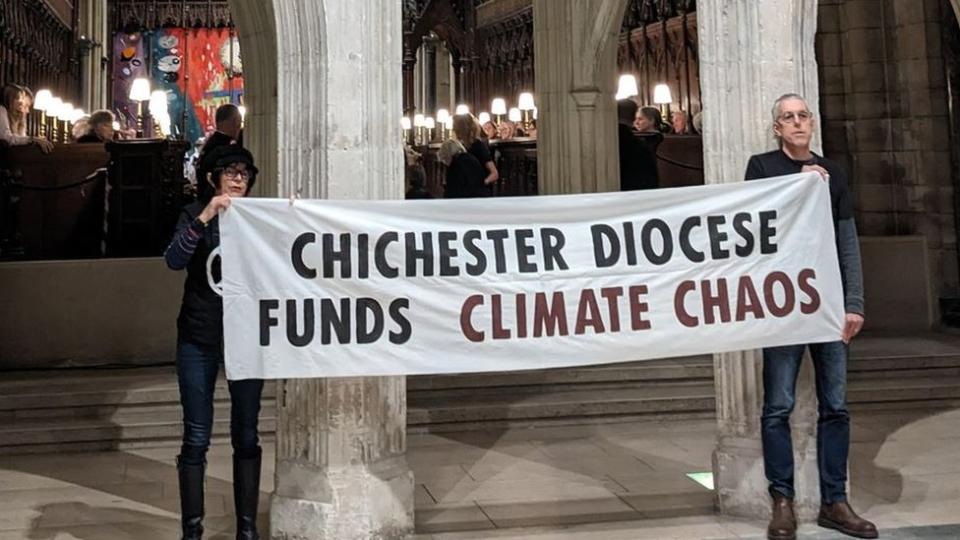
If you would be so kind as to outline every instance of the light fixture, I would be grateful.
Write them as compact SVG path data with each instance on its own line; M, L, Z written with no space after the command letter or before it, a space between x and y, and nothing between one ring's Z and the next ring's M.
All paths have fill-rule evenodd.
M425 138L425 144L428 144L434 140L434 131L436 124L434 117L426 117L424 121L424 127L426 135Z
M138 123L137 138L143 137L144 125L143 102L150 100L151 95L150 84L148 79L142 77L134 79L129 92L129 99L138 103Z
M401 118L400 124L403 132L403 142L410 142L409 139L410 130L412 129L412 121L410 117L405 116Z
M419 145L424 144L424 134L425 118L423 114L415 114L413 119L414 133L414 144Z
M51 119L52 125L48 134L48 138L53 141L57 140L59 133L58 117L59 111L63 104L62 98L57 97L53 97L48 101L46 112L47 117Z
M453 117L451 116L446 119L444 125L447 131L452 131L453 127Z
M653 100L655 104L660 105L661 109L661 114L664 122L669 122L670 118L670 105L672 102L672 97L670 89L668 85L663 83L655 85Z
M482 126L491 121L491 117L489 113L487 112L481 112L478 117L478 120L481 125Z
M148 110L153 116L166 111L168 110L167 93L162 90L155 90L150 93Z
M79 120L85 116L84 110L79 108L75 108L71 114L69 120L71 123L75 123Z
M524 111L528 111L532 110L535 106L533 94L528 92L524 92L519 95L518 104L519 110Z
M654 95L653 99L654 103L659 105L672 103L672 97L670 89L667 84L657 84L654 89Z
M61 142L66 142L69 138L70 127L69 126L69 119L71 118L74 109L71 103L62 103L57 112L57 119L63 123L63 128L61 132Z
M637 80L635 75L625 74L620 76L618 85L618 89L615 98L617 100L625 99L631 97L639 95Z
M245 120L246 108L244 105L238 105L238 110L241 116L241 128L243 128L245 124Z
M532 111L532 114L533 120L537 120L538 118L538 108L536 107L534 107Z
M456 106L455 110L455 114L458 115L469 114L470 112L469 107L465 104L460 104Z
M519 108L514 107L509 110L508 117L509 120L514 123L521 122L522 118L522 114Z
M495 120L495 124L499 127L502 120L502 116L507 114L506 104L504 98L496 98L492 100L491 107L491 114L494 115Z
M40 131L40 137L49 137L47 125L47 111L53 98L51 91L47 89L42 89L37 92L34 102L33 108L41 112Z
M450 116L448 109L438 109L436 116L436 122L438 123L445 124L447 120Z

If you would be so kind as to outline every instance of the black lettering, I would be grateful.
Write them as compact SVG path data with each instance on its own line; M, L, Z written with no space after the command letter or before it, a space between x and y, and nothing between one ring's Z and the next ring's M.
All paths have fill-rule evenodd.
M409 299L405 298L399 298L392 301L389 306L389 313L392 319L400 329L399 332L389 332L389 341L394 344L401 344L405 343L410 339L412 332L412 327L410 322L401 310L404 309L409 309Z
M294 242L291 251L291 262L298 275L307 279L315 279L317 276L317 270L307 267L303 260L303 250L307 244L316 243L316 235L311 232L306 232L298 236Z
M351 342L351 304L349 298L344 298L340 300L340 308L338 312L332 299L325 298L321 300L321 344L326 345L331 344L331 328L336 334L338 344L347 344Z
M260 331L260 345L265 347L270 345L270 329L279 325L279 319L273 316L271 312L279 308L279 300L275 299L264 299L259 301L260 313L259 323Z
M593 241L593 246L596 268L604 268L612 266L619 260L620 254L620 243L618 238L614 229L608 225L604 224L597 224L590 227ZM605 253L604 246L604 238L610 243L610 251L609 255Z
M773 239L776 234L776 226L771 223L777 219L777 210L764 211L759 213L760 233L760 254L773 254L777 252L777 245Z
M722 244L728 240L728 234L720 230L720 227L724 225L726 221L725 215L708 216L707 219L708 232L710 241L712 260L720 260L729 258L729 250L722 247ZM707 324L712 323L709 320Z
M361 279L365 279L369 277L369 235L365 233L360 233L357 237L357 256L358 268L357 277Z
M673 252L673 242L669 227L663 220L657 219L651 219L645 223L641 231L641 236L642 248L646 258L652 263L656 265L661 265L667 263L671 259ZM653 230L658 230L662 239L662 250L659 254L654 252L651 236Z
M399 241L399 233L391 231L383 234L377 241L375 248L375 263L377 270L383 277L390 278L394 278L398 277L399 273L398 269L389 265L386 258L386 251L389 243Z
M457 276L460 272L459 267L451 265L451 258L457 257L457 250L449 245L452 241L456 240L457 234L451 231L441 231L437 233L438 242L439 264L439 276Z
M735 247L735 252L738 257L747 257L752 253L755 243L752 231L745 225L751 223L752 218L749 213L743 212L735 214L733 221L734 230L744 241L743 245L737 243Z
M686 218L681 226L679 240L681 250L690 262L702 262L706 259L704 253L695 249L691 244L690 237L693 228L702 226L702 219L698 216Z
M509 231L505 229L496 229L486 231L486 238L494 242L495 267L497 273L506 273L505 249L504 244L509 235Z
M544 264L546 270L549 271L559 268L561 270L567 270L568 266L562 256L561 251L565 244L565 238L560 230L553 228L541 228L541 239L543 248Z
M309 344L313 339L315 328L315 308L313 299L308 298L303 300L303 330L302 334L298 333L297 301L293 299L286 300L286 315L287 337L289 342L296 347L303 347Z
M533 229L519 229L514 232L516 239L516 249L518 264L518 271L521 273L532 273L537 272L537 265L529 262L529 258L535 254L535 248L527 243L534 235Z
M343 233L339 235L339 250L333 248L333 234L322 234L323 254L323 272L324 278L334 278L334 273L333 266L334 262L340 262L341 278L351 278L351 263L350 250L351 242L349 233Z
M381 306L375 299L366 297L356 298L356 335L358 344L368 344L377 341L383 333L384 325L384 314ZM373 328L368 330L368 312L373 315Z
M481 275L485 272L487 264L485 255L481 248L476 244L481 238L481 232L478 230L467 230L463 236L464 246L469 254L476 260L475 264L466 263L466 270L468 275L474 276Z
M417 268L417 260L423 261L423 276L433 276L434 256L432 238L432 233L428 232L421 233L423 248L419 250L416 246L416 233L410 232L404 234L405 239L406 259L406 277L415 277Z

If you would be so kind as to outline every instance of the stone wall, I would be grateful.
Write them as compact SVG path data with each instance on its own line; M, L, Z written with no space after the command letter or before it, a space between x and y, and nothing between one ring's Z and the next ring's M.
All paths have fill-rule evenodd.
M842 163L848 170L860 234L878 236L919 234L927 238L932 298L958 296L958 267L947 93L941 39L941 18L955 16L938 0L820 0L816 43L819 68L823 147L826 155Z

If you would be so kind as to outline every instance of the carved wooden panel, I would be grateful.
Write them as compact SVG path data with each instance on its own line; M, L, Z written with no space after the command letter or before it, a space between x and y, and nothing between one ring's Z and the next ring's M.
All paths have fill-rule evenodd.
M34 0L3 0L0 4L0 85L11 83L29 86L34 92L40 88L48 88L58 95L75 101L79 90L79 63L77 59L72 28L64 24L58 16L45 3Z
M637 77L640 94L636 99L643 105L653 105L653 90L656 84L665 83L670 86L674 110L678 107L692 115L700 111L700 91L696 13L684 13L677 16L642 26L621 35L618 51L618 68L621 73L631 73ZM648 0L640 0L646 5Z
M501 21L476 29L476 57L469 74L468 84L473 84L473 105L477 111L489 111L492 99L499 97L505 98L509 106L515 106L519 93L526 91L534 91L534 62L533 17L532 9L526 9Z
M227 0L109 0L111 28L116 32L122 31L131 32L147 29L166 27L205 28L220 28L233 26L232 17Z

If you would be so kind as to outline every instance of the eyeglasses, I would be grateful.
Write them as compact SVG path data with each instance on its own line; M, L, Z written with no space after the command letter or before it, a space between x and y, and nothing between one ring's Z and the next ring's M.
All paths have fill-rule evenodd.
M238 180L244 183L248 182L250 178L250 172L246 170L240 170L232 167L228 167L222 170L222 177L233 180Z
M784 113L779 116L778 121L784 123L792 123L796 122L803 123L810 121L812 118L812 113L809 111L799 111L797 112L788 112Z

